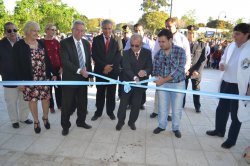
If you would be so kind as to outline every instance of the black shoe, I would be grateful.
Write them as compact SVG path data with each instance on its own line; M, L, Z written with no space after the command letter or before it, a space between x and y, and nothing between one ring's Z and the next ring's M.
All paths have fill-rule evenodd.
M114 114L113 114L109 116L111 120L115 120L116 118Z
M161 132L165 130L166 129L163 129L159 127L155 128L157 129L154 129L153 133L155 134L159 134Z
M141 105L140 110L145 110L145 106L143 105Z
M121 130L124 124L125 123L120 123L118 122L116 126L116 130L119 131Z
M82 127L83 128L88 129L92 128L92 126L85 123L81 124L77 124L78 127Z
M48 120L48 118L46 118L42 117L43 123L44 121L44 126L46 129L50 129L50 124Z
M99 117L100 116L95 115L90 119L93 121L97 120Z
M63 137L64 136L68 135L69 131L68 127L67 129L63 129L62 132Z
M195 109L196 111L196 113L201 113L201 112L200 108Z
M167 121L172 121L172 117L169 115L168 114Z
M37 134L41 132L40 124L39 120L38 122L34 122L34 130L36 134L37 132Z
M216 131L217 130L210 130L206 132L207 135L212 136L224 137L224 134Z
M158 114L153 112L153 113L150 114L150 118L154 118L158 116Z
M12 126L14 128L19 128L19 123L17 122L15 123L13 123Z
M176 131L173 131L175 135L177 138L181 138L181 132L178 130L174 130Z
M231 147L235 145L235 144L230 143L229 141L224 141L226 142L222 143L221 147L226 149L230 149Z
M32 124L34 122L30 119L28 119L22 122L26 123L24 124Z
M132 130L136 130L136 127L134 123L130 124L129 122L128 125Z

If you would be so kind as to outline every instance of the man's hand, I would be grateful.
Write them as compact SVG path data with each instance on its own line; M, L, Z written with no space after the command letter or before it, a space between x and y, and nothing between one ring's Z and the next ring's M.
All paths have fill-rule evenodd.
M25 86L18 86L18 88L17 86L18 90L23 92L25 90Z
M85 78L88 78L88 71L87 73L86 68L80 70L80 74Z
M219 70L224 71L225 69L225 65L222 63L220 63L219 66Z
M146 74L145 70L141 70L138 72L138 76L141 77L145 77L146 75Z
M57 76L52 76L51 80L54 81L58 80L57 79Z
M166 82L164 78L160 76L157 77L159 78L155 81L153 82L155 82L157 86L161 86L162 85Z
M188 71L185 73L187 77L188 75L189 77L190 72Z
M106 74L110 73L113 69L113 65L111 64L110 66L109 64L105 66L104 69L103 73Z
M192 77L197 78L199 75L199 71L198 73L195 69L192 74Z

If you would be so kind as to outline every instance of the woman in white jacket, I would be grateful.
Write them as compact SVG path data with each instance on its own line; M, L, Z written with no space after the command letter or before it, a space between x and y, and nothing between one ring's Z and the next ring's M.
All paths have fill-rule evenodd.
M220 88L220 92L223 93L246 95L250 96L250 35L250 25L245 23L240 23L234 27L233 35L234 41L226 48L219 65L219 70L223 71L222 82ZM227 149L228 149L235 145L237 140L238 135L240 130L241 124L237 116L239 105L239 101L230 99L224 99L220 98L216 111L215 130L211 130L206 132L207 135L214 136L224 137L226 130L226 126L230 112L232 121L230 126L227 140L220 146Z

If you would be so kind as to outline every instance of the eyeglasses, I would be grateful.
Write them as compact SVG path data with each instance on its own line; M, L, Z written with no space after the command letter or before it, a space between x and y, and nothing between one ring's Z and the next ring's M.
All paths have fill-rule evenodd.
M9 33L13 33L11 32L16 33L17 31L17 29L8 29L7 32Z
M49 30L56 31L56 29L55 29L51 29Z
M136 47L137 48L141 46L139 45L135 45L131 44L131 47Z

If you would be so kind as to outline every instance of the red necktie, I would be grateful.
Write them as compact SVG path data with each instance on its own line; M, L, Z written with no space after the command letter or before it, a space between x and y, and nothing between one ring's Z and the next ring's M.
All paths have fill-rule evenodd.
M109 37L105 37L106 39L105 48L106 46L106 52L107 54L108 50L110 39Z

